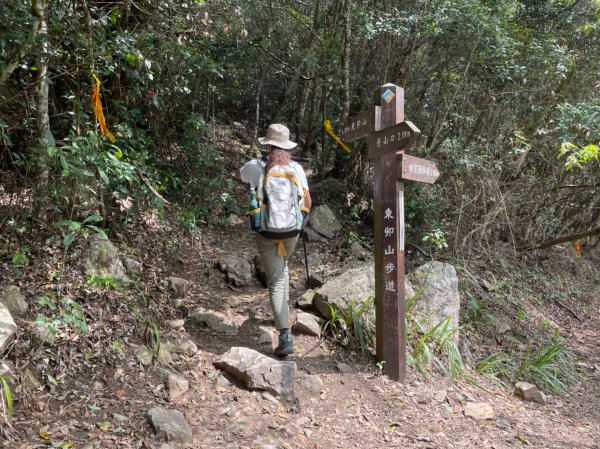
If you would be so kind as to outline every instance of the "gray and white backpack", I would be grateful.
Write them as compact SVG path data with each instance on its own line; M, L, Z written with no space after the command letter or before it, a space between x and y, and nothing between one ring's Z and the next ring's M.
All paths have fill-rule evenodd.
M257 192L257 200L259 201L261 218L259 231L264 237L275 239L283 239L293 237L299 234L302 229L303 219L301 201L304 193L296 171L291 165L275 165L270 168L268 172L261 175Z

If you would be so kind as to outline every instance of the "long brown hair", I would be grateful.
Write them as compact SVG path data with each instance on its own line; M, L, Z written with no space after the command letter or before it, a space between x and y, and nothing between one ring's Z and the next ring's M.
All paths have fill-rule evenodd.
M265 173L267 173L272 166L279 165L288 165L290 160L290 154L287 150L283 149L273 146L271 146L268 161L265 168Z

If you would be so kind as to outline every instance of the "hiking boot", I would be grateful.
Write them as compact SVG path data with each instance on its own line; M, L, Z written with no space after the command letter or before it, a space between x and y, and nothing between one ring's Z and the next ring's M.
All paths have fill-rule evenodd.
M293 354L293 336L289 333L283 333L279 335L279 342L278 346L274 350L274 355L284 356L288 355Z

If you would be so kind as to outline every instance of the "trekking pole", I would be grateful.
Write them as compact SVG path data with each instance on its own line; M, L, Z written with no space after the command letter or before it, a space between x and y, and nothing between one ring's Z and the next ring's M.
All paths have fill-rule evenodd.
M311 288L309 274L308 261L307 257L306 238L306 233L304 229L302 231L302 236L304 251L304 255L306 271L307 284L308 288Z
M309 275L309 271L307 255L306 240L306 230L305 230L308 222L309 214L307 211L306 216L303 217L303 221L302 230L301 229L304 251L304 255L306 272L307 284L308 288L311 288Z

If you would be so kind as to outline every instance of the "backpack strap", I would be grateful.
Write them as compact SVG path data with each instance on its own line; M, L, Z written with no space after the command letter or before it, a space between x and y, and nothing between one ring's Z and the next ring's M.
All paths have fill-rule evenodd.
M288 172L280 171L270 171L265 176L263 185L266 184L267 179L272 176L275 176L288 179L292 181L297 187L298 192L304 191L301 187L300 182L297 177L293 174Z

